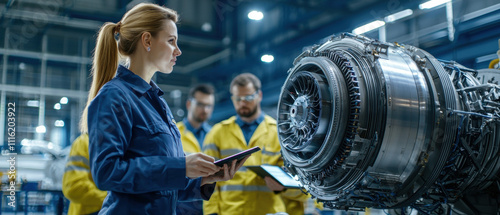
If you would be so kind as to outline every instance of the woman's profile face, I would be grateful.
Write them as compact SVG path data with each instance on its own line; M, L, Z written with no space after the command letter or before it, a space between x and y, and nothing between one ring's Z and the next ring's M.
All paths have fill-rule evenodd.
M176 62L177 58L182 53L177 44L178 37L176 24L171 20L166 20L164 24L163 30L159 31L156 36L152 37L151 42L151 49L149 53L151 61L158 71L167 74L171 73Z

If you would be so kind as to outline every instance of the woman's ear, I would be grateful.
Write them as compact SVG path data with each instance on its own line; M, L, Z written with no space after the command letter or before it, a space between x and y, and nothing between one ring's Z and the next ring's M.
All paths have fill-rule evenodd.
M143 48L147 51L150 46L151 48L151 40L152 36L151 33L147 32L144 32L141 37L141 41Z

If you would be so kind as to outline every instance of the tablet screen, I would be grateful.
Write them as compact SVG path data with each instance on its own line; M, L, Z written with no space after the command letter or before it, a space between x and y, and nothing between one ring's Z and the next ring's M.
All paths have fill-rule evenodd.
M261 167L274 177L274 179L281 183L284 187L291 188L299 188L300 186L300 182L296 181L287 173L280 167L276 166L268 165L261 165Z
M237 153L222 159L215 161L214 164L221 167L225 164L227 163L229 166L234 159L241 160L245 157L251 154L260 150L260 147L256 146L247 150Z

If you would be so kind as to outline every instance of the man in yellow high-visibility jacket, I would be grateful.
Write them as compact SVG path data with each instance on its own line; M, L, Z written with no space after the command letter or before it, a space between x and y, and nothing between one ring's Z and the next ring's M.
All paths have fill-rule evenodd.
M206 136L203 148L206 154L212 156L216 159L220 159L241 151L257 146L262 150L253 154L245 161L245 166L267 164L279 166L284 166L280 151L280 146L278 138L276 120L264 114L261 110L260 104L262 100L261 83L257 77L249 73L243 73L234 78L230 85L231 96L237 115L216 124ZM215 191L209 201L204 201L204 214L232 214L262 214L282 212L287 212L283 199L284 197L298 200L303 204L307 198L305 194L292 192L288 195L288 191L284 191L284 187L272 179L267 177L263 179L253 172L242 167L235 175L232 180L217 183Z
M89 141L88 134L85 133L80 136L73 142L69 156L67 161L63 178L63 185L62 189L64 196L70 200L70 205L68 211L68 215L92 214L96 214L100 211L103 201L107 194L107 192L98 189L93 180L90 172L89 161Z
M181 134L181 138L183 149L186 154L201 152L201 147L206 134L210 131L211 127L207 122L210 118L213 111L214 101L214 89L211 85L205 84L200 84L190 89L189 96L186 102L187 117L177 124Z
M189 154L201 152L201 148L206 134L210 131L211 127L207 122L210 118L213 111L214 101L214 89L211 85L205 84L200 84L190 89L189 96L186 102L187 115L188 116L176 124L181 134L181 140L185 154ZM202 215L203 213L202 207L203 201L186 202L179 202L176 209L177 213L181 215L187 214L192 215Z

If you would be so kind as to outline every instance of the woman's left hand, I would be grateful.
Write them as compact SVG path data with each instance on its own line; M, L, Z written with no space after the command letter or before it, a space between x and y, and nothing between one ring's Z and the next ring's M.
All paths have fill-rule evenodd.
M237 160L234 160L229 168L227 164L224 164L222 170L212 175L205 177L202 178L201 185L212 183L219 181L226 181L232 179L239 168L243 165L250 155L249 155L240 161L238 163Z

